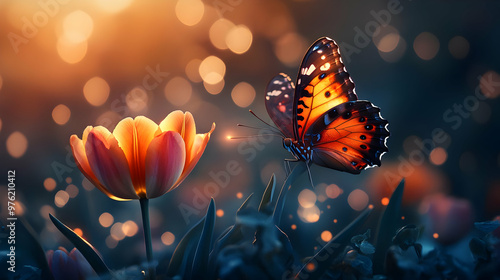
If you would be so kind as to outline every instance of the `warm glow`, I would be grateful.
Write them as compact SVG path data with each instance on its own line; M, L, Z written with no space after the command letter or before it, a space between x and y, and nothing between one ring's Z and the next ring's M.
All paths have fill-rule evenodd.
M19 158L24 155L27 149L28 145L28 141L26 137L20 132L16 131L9 135L9 136L6 141L6 147L8 152L11 156L15 158Z
M115 240L111 235L109 236L105 239L106 246L111 249L115 248L118 244L118 242L119 241Z
M222 81L224 77L226 69L224 62L219 58L215 56L209 56L202 61L199 68L199 73L202 78L205 82L209 84L214 85Z
M331 232L327 230L326 230L321 233L321 239L326 242L330 241L332 238L333 237Z
M390 52L394 50L397 46L399 42L400 38L399 34L395 33L389 33L380 39L379 44L378 42L377 48L382 52Z
M306 269L309 271L314 271L315 269L315 264L312 262L311 262L306 265Z
M71 184L67 186L65 190L68 194L70 198L74 198L78 195L79 191L78 187L72 184Z
M78 228L76 228L72 230L78 235L81 236L83 236L83 233L82 229Z
M358 189L355 189L349 194L348 199L348 203L352 209L357 210L355 211L360 211L367 207L369 200L367 193L362 190Z
M74 42L70 40L64 36L60 36L57 42L57 51L62 60L70 64L74 64L80 62L85 56L87 52L87 42L86 40L79 42Z
M55 213L55 209L49 205L45 205L41 207L39 212L42 218L49 219L49 214L53 214Z
M226 42L226 38L229 32L235 25L230 21L224 18L221 18L214 22L210 28L209 33L209 37L211 42L215 47L219 49L224 50L228 48L228 46Z
M137 224L134 221L130 220L129 220L122 224L122 230L125 235L125 236L130 237L135 236L133 235L137 234L138 230L139 229Z
M439 234L437 233L433 233L433 238L435 239L439 238Z
M65 180L66 183L71 184L72 182L72 178L71 177L67 177Z
M54 198L54 202L57 207L61 208L65 206L69 200L70 196L69 195L66 191L62 190L61 190L57 192Z
M224 215L224 211L222 209L218 209L216 212L216 216L219 217L223 217Z
M114 220L113 216L109 213L107 212L103 212L99 217L99 222L102 227L109 227L113 224Z
M326 194L329 198L334 199L338 197L342 192L342 188L341 190L336 184L331 184L327 186L325 190Z
M300 62L304 54L307 49L307 42L302 36L297 33L288 33L277 40L275 44L275 51L276 55L281 62L286 65L296 67Z
M413 47L415 52L421 59L426 60L430 60L435 57L439 50L439 41L437 37L431 33L427 32L423 32L417 36L414 41Z
M52 117L55 123L62 125L66 124L69 120L71 115L71 111L70 110L67 106L63 104L59 104L53 109L52 113Z
M224 79L223 81L222 79L219 83L215 84L211 84L204 82L203 83L204 86L206 91L213 95L217 95L218 94L223 90L225 83Z
M430 161L435 165L441 165L446 161L447 157L447 153L445 149L441 147L436 147L438 148L433 149L430 154L429 157Z
M498 86L492 86L493 83L493 85L497 85L500 81L500 76L497 72L493 71L488 71L481 76L480 83L480 89L482 94L486 97L492 99L497 98L500 94L500 87Z
M2 128L2 120L0 118L0 132Z
M96 76L88 80L84 86L83 89L84 96L88 103L94 106L100 106L104 104L107 100L109 96L110 92L110 88L107 82L102 78Z
M179 20L184 24L188 26L193 26L200 22L203 16L205 8L203 2L199 0L178 0L175 9L176 15Z
M385 197L384 196L381 200L381 204L385 206L387 206L389 203L389 198Z
M310 223L314 223L318 221L320 217L320 212L319 208L315 205L311 206L313 207L306 208L300 207L299 208L297 212L299 217L303 222Z
M81 10L76 10L67 15L64 19L63 24L63 36L70 41L74 43L79 43L85 41L89 38L92 33L93 29L93 21L91 17L86 13Z
M297 228L298 227L294 224L292 224L291 227L292 230L296 230Z
M43 183L44 187L47 191L53 191L56 187L56 181L52 178L48 177L50 178L46 178Z
M452 56L456 59L462 59L466 57L469 52L470 46L469 42L464 37L460 36L455 36L449 41L448 48Z
M339 221L336 219L334 219L333 222L336 223Z
M200 75L199 68L202 61L201 59L192 59L192 60L188 62L185 68L185 72L187 77L193 82L197 83L203 81L203 80Z
M303 189L298 196L298 201L300 205L304 208L309 208L314 206L316 202L317 198L315 193L312 191L308 189Z
M176 106L180 106L184 105L189 102L192 95L192 87L190 82L184 78L180 77L174 77L168 81L168 82L165 86L164 90L164 94L166 98L172 105Z
M252 85L249 84L245 82L241 82L234 86L234 87L231 93L231 96L234 103L238 106L242 108L246 108L252 104L255 98L256 94L256 92Z
M123 230L122 229L123 224L119 222L117 222L111 227L110 232L111 235L113 239L114 239L117 241L123 240L125 237L126 236Z
M94 0L94 5L99 9L104 12L111 13L116 13L120 12L130 6L133 1L134 0L104 0L106 1L100 0Z
M172 233L167 231L161 235L161 240L163 244L168 246L173 244L175 240L175 235Z
M139 112L145 109L147 106L149 98L147 92L141 87L135 87L131 91L130 90L126 96L126 102L127 106L131 111L135 112Z
M250 48L253 39L251 31L245 25L239 25L232 28L228 33L226 37L226 43L229 49L233 52L237 54L242 54L246 52Z
M236 195L236 196L238 199L242 199L243 198L243 194L240 192L239 191Z

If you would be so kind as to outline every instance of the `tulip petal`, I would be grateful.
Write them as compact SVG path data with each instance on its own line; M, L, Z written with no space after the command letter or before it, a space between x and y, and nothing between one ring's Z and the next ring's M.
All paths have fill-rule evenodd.
M96 177L107 189L111 193L115 196L122 199L140 199L135 190L131 178L128 163L123 151L119 146L117 141L113 135L106 129L102 127L96 127L89 133L86 145L85 146L88 160L92 170Z
M166 131L153 139L148 149L146 159L146 193L148 199L157 197L162 195L171 189L182 173L185 164L186 156L185 144L180 134L174 131Z
M74 279L78 279L78 271L77 266L73 260L67 255L67 253L60 250L56 250L52 255L51 265L50 268L55 280Z
M215 124L214 122L210 131L204 134L197 134L194 140L193 144L186 152L187 156L186 161L183 172L180 177L171 189L175 188L187 177L194 168L198 162L202 155L210 139L211 134L215 128Z
M113 132L114 135L127 159L133 184L137 193L140 197L144 196L146 192L145 181L145 172L144 165L148 147L155 134L158 129L158 125L150 119L142 116L139 116L134 119L126 118L119 122Z
M186 149L192 146L196 135L196 127L194 119L190 112L186 112L185 115L182 111L179 110L171 112L160 124L159 127L163 132L168 131L175 131L179 133L182 137L186 145Z
M97 178L90 167L85 149L85 144L87 141L88 133L92 130L92 126L88 126L84 131L81 141L75 134L70 137L70 143L75 161L79 169L86 178L95 186L101 191L108 196L114 199L118 199L111 194L102 184Z

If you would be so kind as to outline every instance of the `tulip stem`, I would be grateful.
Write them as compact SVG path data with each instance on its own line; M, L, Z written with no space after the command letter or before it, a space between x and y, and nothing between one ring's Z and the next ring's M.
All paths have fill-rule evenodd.
M148 266L148 271L149 279L155 279L156 277L155 266L154 268L153 257L152 244L150 224L149 211L149 199L144 198L140 200L141 210L143 225L145 241L146 250Z

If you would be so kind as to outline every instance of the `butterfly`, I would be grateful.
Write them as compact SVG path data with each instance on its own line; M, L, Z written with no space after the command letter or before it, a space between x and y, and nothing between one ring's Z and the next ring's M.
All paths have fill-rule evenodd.
M294 161L303 161L345 172L356 174L367 168L381 165L381 157L388 149L385 143L390 133L387 129L388 121L382 118L380 114L380 109L368 101L359 100L355 92L354 84L342 61L339 48L335 41L326 36L317 40L308 50L301 64L295 86L288 75L282 73L273 78L267 86L265 103L268 114L283 135L283 147L294 155Z

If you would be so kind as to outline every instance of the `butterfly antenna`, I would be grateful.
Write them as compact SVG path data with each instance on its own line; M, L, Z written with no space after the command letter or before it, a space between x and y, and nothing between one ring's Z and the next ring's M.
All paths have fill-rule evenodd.
M283 136L276 134L259 134L257 135L241 136L228 136L228 139L233 140L244 139L253 138L261 136L268 136L279 137L281 138Z
M249 112L260 121L269 127L280 133L284 138L286 138L281 131L276 128L265 121L259 117L250 109Z

